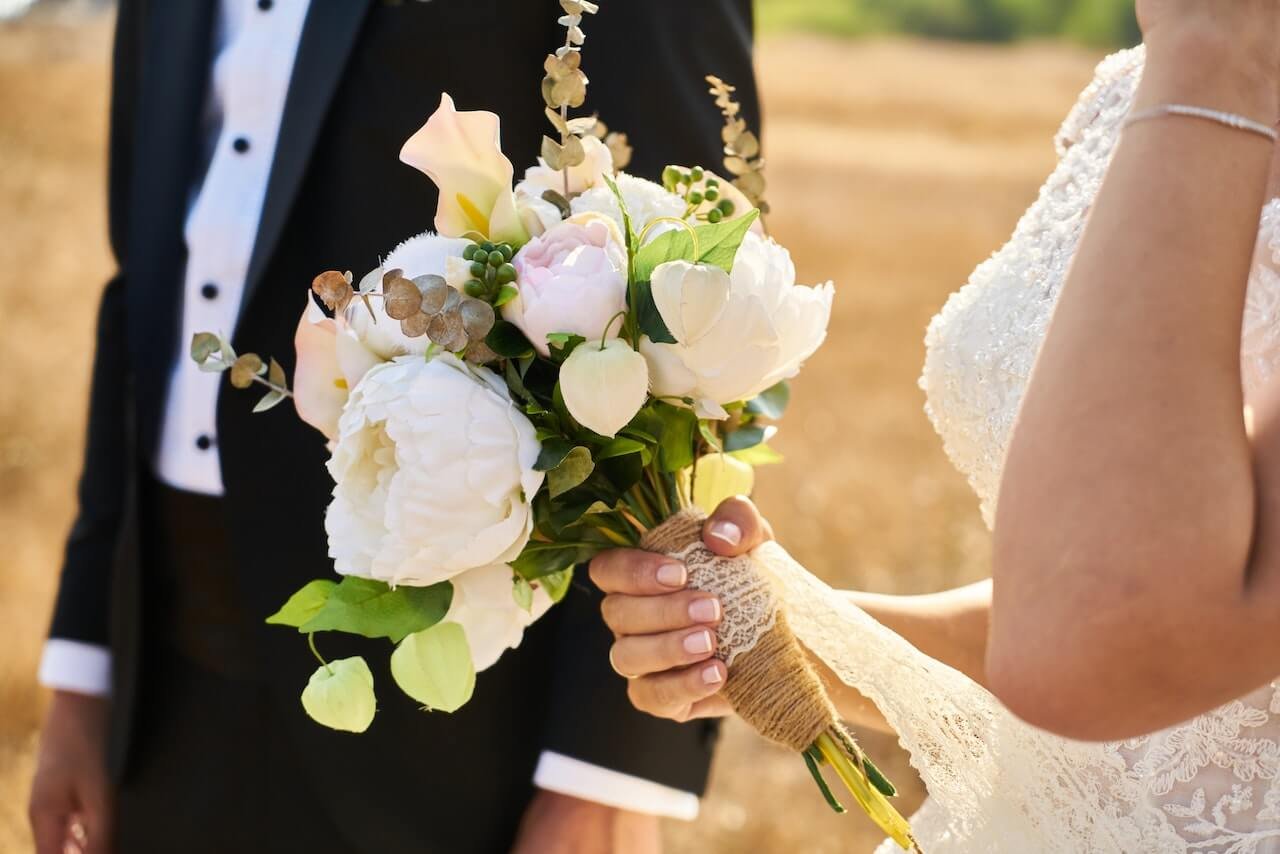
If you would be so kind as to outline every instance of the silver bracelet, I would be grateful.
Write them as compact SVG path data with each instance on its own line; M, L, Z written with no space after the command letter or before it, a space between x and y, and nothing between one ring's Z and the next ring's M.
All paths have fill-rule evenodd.
M1170 116L1189 117L1214 122L1230 128L1256 134L1265 137L1274 143L1280 140L1280 133L1275 128L1240 115L1196 106L1177 104L1163 104L1129 115L1123 125L1124 129L1137 122Z

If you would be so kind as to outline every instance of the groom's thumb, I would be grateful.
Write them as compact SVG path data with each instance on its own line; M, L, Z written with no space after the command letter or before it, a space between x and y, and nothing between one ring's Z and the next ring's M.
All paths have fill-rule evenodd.
M725 500L706 522L703 529L703 540L710 550L722 556L735 556L747 553L765 541L773 539L772 529L752 501L743 495Z

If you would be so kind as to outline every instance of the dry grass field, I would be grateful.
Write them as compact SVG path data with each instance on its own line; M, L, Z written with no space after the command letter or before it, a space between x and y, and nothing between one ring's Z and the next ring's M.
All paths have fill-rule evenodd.
M803 281L834 278L840 290L830 340L795 386L794 403L777 444L789 463L762 472L759 496L784 541L812 570L837 584L889 592L923 592L983 577L989 543L967 486L949 466L921 409L924 400L916 385L926 322L977 262L1003 241L1052 163L1051 135L1098 57L1054 44L996 48L899 41L841 42L778 36L761 45L760 68L766 104L773 232L794 251ZM34 672L67 526L81 438L94 306L110 266L104 238L103 157L109 22L72 25L43 19L0 25L0 269L5 269L0 361L0 853L28 851L23 807L44 696L34 683ZM767 746L740 726L727 728L702 822L668 828L669 849L676 852L863 852L876 840L862 819L826 812L799 761ZM905 788L902 807L911 810L923 795L893 739L868 736L864 740Z

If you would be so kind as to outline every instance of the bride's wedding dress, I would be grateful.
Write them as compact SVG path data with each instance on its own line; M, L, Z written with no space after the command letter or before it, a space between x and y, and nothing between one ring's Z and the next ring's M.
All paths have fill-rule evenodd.
M1280 851L1280 680L1192 721L1151 736L1108 745L1074 743L1036 730L1015 719L994 697L959 672L925 656L777 553L761 555L777 577L796 633L844 679L875 702L895 728L931 795L912 823L925 852L1073 852L1212 852L1216 854L1275 854ZM1011 426L1091 203L1101 183L1142 70L1144 54L1141 48L1107 58L1057 137L1061 160L1006 246L982 265L935 319L927 334L928 355L921 384L928 396L928 411L953 462L970 480L991 523ZM1242 358L1247 392L1257 389L1280 364L1280 204L1277 198L1264 211L1245 321Z

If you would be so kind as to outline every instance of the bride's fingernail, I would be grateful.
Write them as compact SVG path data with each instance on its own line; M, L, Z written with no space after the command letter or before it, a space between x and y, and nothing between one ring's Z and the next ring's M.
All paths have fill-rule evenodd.
M704 668L701 673L702 681L707 685L714 685L723 682L719 666L713 663Z
M710 653L713 647L713 644L710 632L703 630L689 635L683 640L683 645L686 652L692 655L700 655Z
M718 521L711 524L709 532L709 536L716 538L729 545L736 547L741 543L742 537L742 531L740 527L734 523L726 521Z
M672 588L683 588L687 581L687 572L685 568L682 564L674 563L669 563L661 566L657 569L656 574L657 580L664 586Z
M718 621L721 615L720 604L716 598L701 598L690 603L688 612L691 619L699 623L709 623Z

